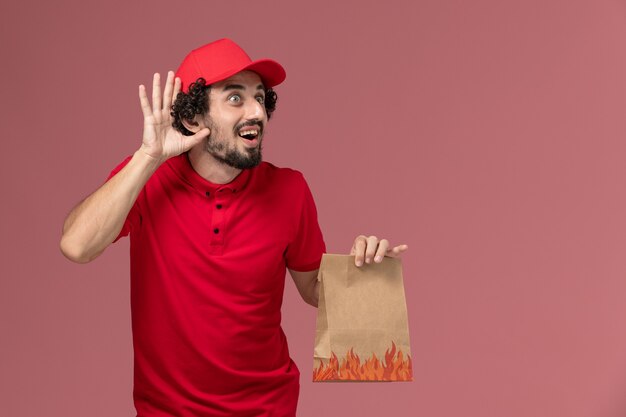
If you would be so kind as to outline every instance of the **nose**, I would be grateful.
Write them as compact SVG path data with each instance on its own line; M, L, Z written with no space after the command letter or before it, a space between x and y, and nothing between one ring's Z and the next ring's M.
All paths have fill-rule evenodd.
M246 108L246 119L249 120L256 119L260 120L264 120L265 116L266 116L265 109L264 105L260 103L256 99L252 99L247 103Z

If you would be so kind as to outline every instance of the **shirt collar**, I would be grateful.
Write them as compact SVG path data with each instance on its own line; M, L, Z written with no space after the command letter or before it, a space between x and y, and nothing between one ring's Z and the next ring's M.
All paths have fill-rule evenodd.
M243 169L230 183L224 184L215 184L205 179L196 172L188 158L188 153L185 152L180 155L168 159L168 162L184 181L188 183L200 192L205 193L226 192L235 193L244 189L248 182L251 173L251 169Z

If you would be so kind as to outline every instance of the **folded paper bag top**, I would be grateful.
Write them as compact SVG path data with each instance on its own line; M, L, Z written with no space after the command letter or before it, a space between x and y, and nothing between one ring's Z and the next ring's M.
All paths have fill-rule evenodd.
M406 302L402 276L401 259L385 257L381 263L364 264L360 267L355 267L354 256L346 255L324 254L318 276L320 287L314 355L313 381L413 381Z

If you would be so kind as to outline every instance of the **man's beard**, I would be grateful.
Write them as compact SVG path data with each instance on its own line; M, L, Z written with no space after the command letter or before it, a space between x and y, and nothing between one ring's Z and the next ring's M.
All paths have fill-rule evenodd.
M228 142L222 133L221 129L216 126L212 123L208 123L211 132L205 143L205 151L209 153L218 161L224 164L237 169L248 169L259 165L262 160L262 146L263 128L260 122L254 123L249 122L237 126L234 130L234 137L239 138L238 132L241 127L248 126L259 126L259 133L257 138L258 142L257 147L251 148L246 147L242 153L237 149L236 144L230 147Z

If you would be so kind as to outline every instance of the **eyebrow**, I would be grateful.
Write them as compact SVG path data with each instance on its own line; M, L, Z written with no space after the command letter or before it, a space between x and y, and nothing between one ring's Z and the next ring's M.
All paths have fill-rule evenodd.
M238 84L227 84L227 85L223 87L222 91L237 90L243 90L247 89L242 85ZM257 86L257 90L264 90L264 88L262 84L260 84Z

